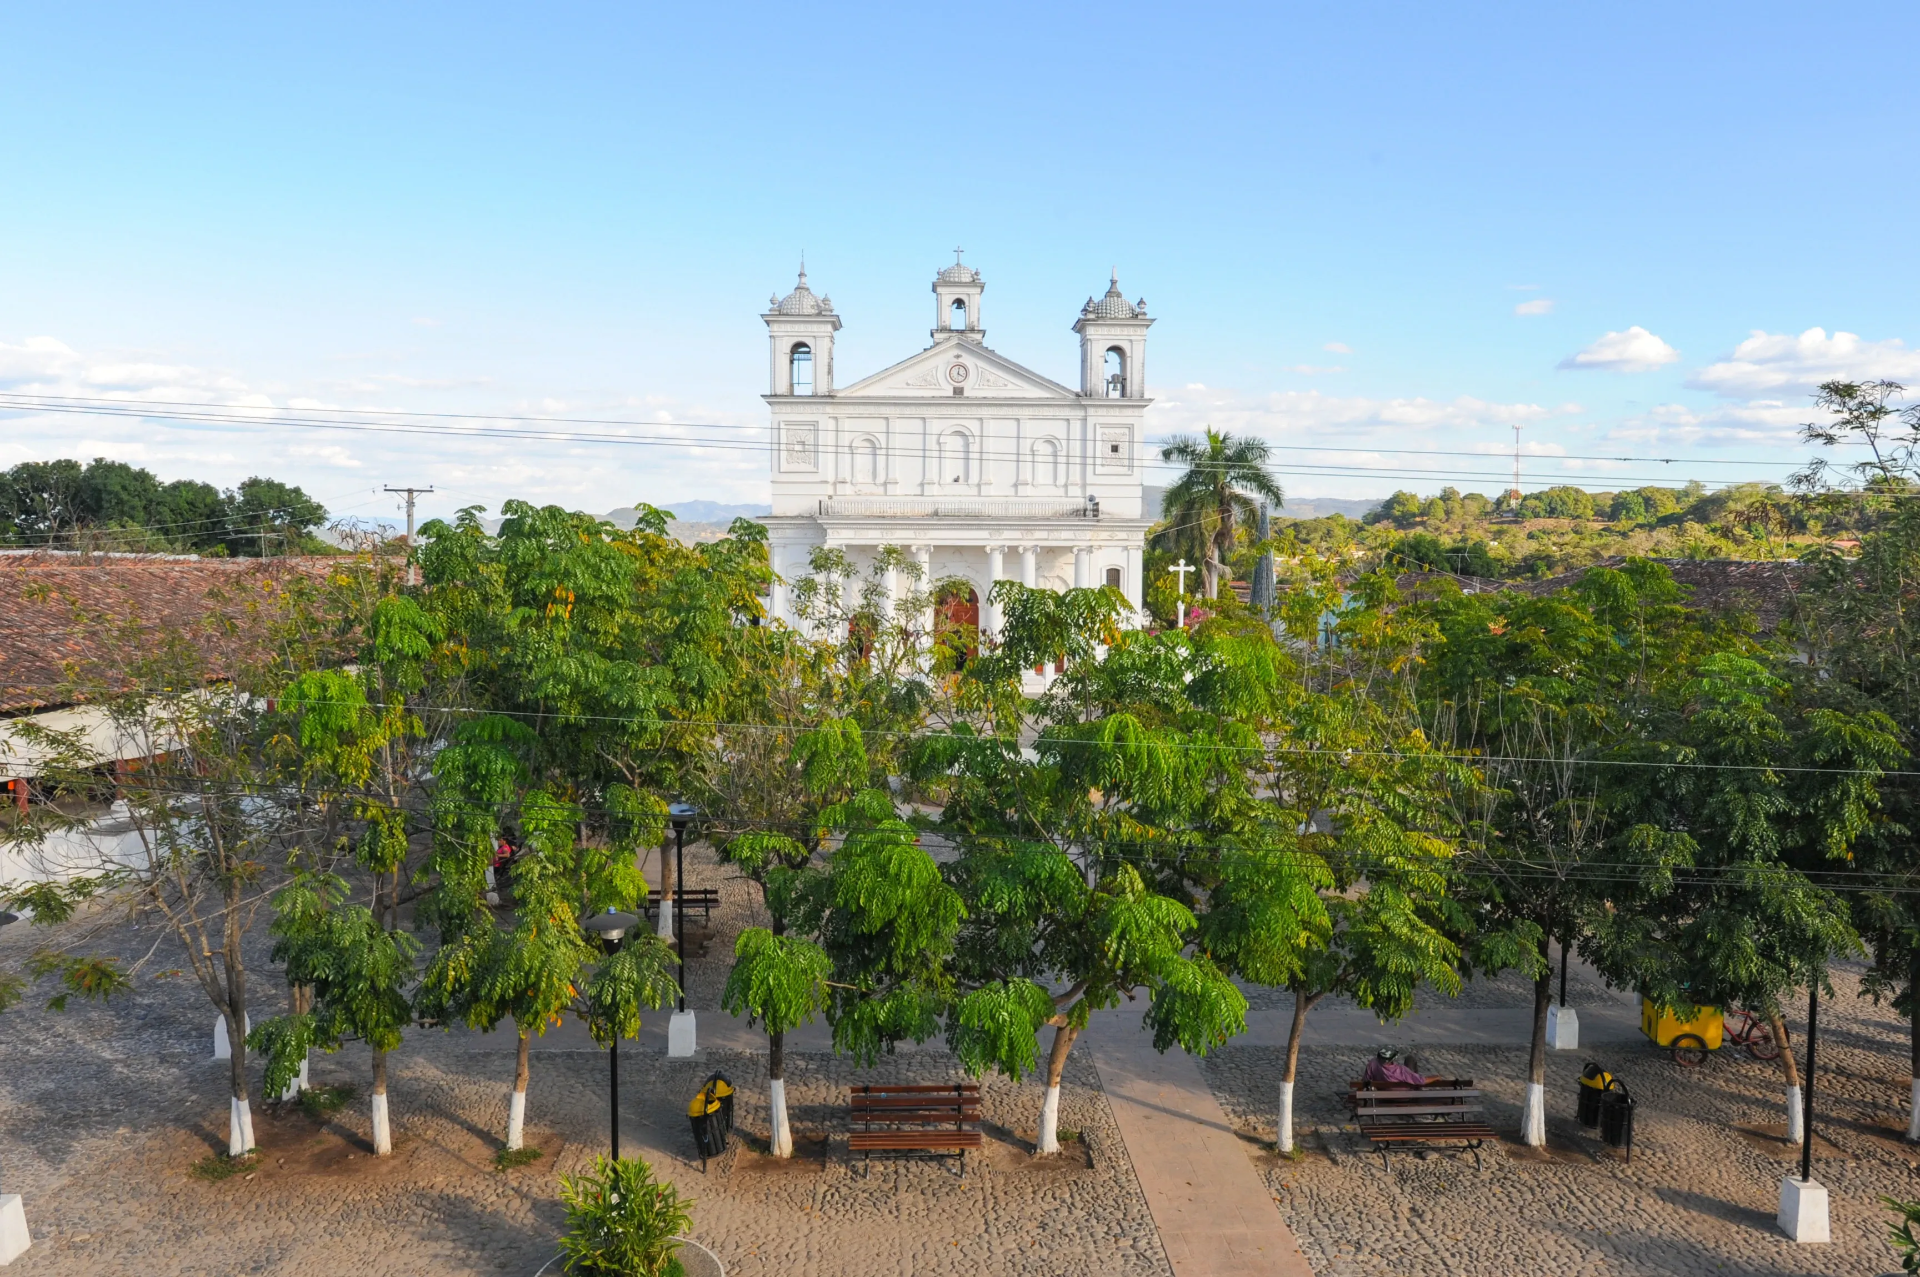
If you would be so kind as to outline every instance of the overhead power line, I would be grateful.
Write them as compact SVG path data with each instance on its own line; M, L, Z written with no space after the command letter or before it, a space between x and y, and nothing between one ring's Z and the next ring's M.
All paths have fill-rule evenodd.
M702 422L641 422L617 419L359 409L281 409L182 401L143 401L70 396L0 394L0 410L63 413L136 419L442 437L682 448L767 453L774 445L767 426ZM1468 469L1439 470L1365 466L1357 462L1320 464L1301 462L1278 468L1330 477L1403 478L1414 481L1448 478L1507 479L1505 473ZM1529 459L1537 463L1591 462L1790 467L1795 463L1607 454L1537 454ZM1456 457L1492 461L1500 454L1472 450L1412 449L1269 444L1270 451L1327 455L1358 453L1386 456ZM1588 469L1569 469L1563 465L1551 475L1528 478L1537 487L1584 476L1593 482L1655 484L1671 481L1672 475L1640 476ZM600 429L535 429L525 423L570 427L620 426L632 430L718 432L727 438L692 439L677 435L613 433ZM981 459L1020 459L1016 453L984 448ZM1183 469L1182 465L1149 458L1145 465L1158 469ZM470 422L474 425L453 426L434 422Z

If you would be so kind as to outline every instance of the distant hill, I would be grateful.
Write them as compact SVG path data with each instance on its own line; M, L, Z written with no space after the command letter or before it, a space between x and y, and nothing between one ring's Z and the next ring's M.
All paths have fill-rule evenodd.
M1281 510L1277 511L1275 517L1283 519L1304 519L1322 517L1337 513L1356 519L1380 506L1380 499L1300 498L1288 498ZM1158 519L1161 515L1165 487L1143 486L1143 517Z
M771 515L771 506L766 504L726 504L703 499L654 503L660 508L670 511L678 523L714 523L723 527L737 517L756 518ZM634 507L622 507L607 512L601 517L623 528L631 528L635 519Z

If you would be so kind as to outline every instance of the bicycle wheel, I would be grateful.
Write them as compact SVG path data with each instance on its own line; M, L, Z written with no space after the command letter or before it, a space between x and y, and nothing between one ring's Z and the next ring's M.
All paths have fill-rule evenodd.
M1675 1063L1685 1068L1694 1068L1706 1060L1708 1051L1704 1039L1698 1035L1688 1033L1676 1036L1671 1043L1671 1054Z
M1774 1040L1770 1026L1766 1023L1756 1020L1743 1041L1748 1052L1754 1059L1762 1061L1772 1061L1779 1057L1781 1049L1779 1043Z

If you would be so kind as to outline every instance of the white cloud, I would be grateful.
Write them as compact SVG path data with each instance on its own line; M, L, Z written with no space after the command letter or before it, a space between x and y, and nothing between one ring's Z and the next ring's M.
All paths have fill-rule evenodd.
M0 469L25 460L107 457L150 468L163 480L192 477L227 488L255 474L300 485L336 515L389 515L390 498L371 490L385 483L431 483L441 490L422 511L425 518L478 502L496 510L509 496L598 512L643 499L668 507L692 494L723 501L764 502L767 498L765 454L728 446L759 439L751 430L709 430L678 423L701 422L757 426L761 421L712 405L653 396L567 401L519 397L488 381L421 378L379 370L347 380L319 378L265 392L240 373L176 363L148 352L85 352L49 336L15 343L0 340L0 391L27 396L110 399L131 405L161 401L234 407L292 409L314 419L343 406L373 410L577 416L648 423L632 433L687 442L687 447L354 432L0 407Z
M1641 326L1636 325L1623 332L1609 332L1581 351L1561 361L1559 367L1563 369L1632 372L1650 371L1679 359L1679 352L1662 339Z
M1321 347L1325 352L1344 355L1352 353L1352 348L1344 343L1335 341L1326 343Z
M1908 348L1902 340L1866 341L1854 334L1838 330L1830 336L1817 326L1796 336L1755 330L1725 359L1698 370L1687 382L1690 387L1709 390L1731 398L1749 398L1786 391L1808 393L1822 381L1836 379L1857 381L1887 379L1911 383L1920 382L1920 350Z
M1520 316L1537 316L1551 313L1555 304L1552 299L1538 298L1517 304L1514 308L1514 314Z

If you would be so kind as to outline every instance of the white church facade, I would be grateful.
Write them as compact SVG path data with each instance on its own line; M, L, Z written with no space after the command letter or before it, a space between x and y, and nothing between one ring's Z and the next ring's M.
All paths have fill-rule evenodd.
M988 348L981 317L983 277L957 259L933 281L935 323L926 349L844 388L835 385L833 347L841 322L828 297L812 293L803 268L797 286L763 315L770 335L772 516L766 519L775 581L772 615L796 626L790 584L805 576L814 547L836 547L864 572L882 546L897 546L917 561L925 584L961 578L976 592L983 630L998 631L987 597L994 582L1005 578L1052 590L1114 584L1136 609L1141 603L1144 536L1151 523L1142 510L1147 318L1144 302L1128 303L1114 280L1104 297L1089 299L1072 327L1080 338L1080 387L1064 386Z

